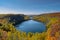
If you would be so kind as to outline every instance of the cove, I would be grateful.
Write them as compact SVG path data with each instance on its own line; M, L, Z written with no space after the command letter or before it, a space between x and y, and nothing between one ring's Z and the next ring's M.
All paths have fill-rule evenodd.
M18 25L19 26L15 28L18 30L23 31L27 33L30 32L34 32L32 33L38 32L42 32L46 30L46 28L45 24L44 24L41 22L36 21L32 20L27 20L29 21L25 21Z

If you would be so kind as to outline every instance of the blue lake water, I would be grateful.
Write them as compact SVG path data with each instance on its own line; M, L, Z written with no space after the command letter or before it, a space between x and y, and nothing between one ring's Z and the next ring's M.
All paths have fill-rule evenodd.
M18 28L17 26L16 29L21 31L28 32L42 32L46 30L46 28L45 24L44 24L41 22L36 21L32 20L27 20L29 21L22 22L19 26L18 24Z

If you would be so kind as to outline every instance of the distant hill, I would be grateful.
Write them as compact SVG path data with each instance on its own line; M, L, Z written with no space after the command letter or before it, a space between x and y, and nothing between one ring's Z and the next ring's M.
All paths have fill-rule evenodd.
M34 17L33 18L33 20L39 21L45 23L49 22L51 18L57 17L60 18L60 12L57 12L53 13L46 13L38 15L29 15L17 14L0 14L0 21L2 18L2 20L6 18L9 19L10 22L15 22L16 24L15 25L27 20L30 20L30 16Z
M50 19L55 17L60 18L60 12L55 12L57 13L46 13L39 15L33 17L34 20L39 21L46 23L46 22L50 21Z
M40 15L43 15L52 17L56 16L59 17L60 16L60 12L56 12L54 13L45 13Z

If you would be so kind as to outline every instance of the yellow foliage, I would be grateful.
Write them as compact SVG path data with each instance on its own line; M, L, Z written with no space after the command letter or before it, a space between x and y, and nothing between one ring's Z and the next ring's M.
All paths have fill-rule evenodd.
M2 31L5 31L3 30L4 28L6 32L7 30L7 39L4 40L55 40L57 39L55 38L60 36L59 32L56 32L55 37L51 37L50 34L51 36L50 32L51 34L51 24L55 23L57 20L56 19L58 18L52 18L50 22L48 24L47 22L47 27L49 27L46 32L38 33L39 32L33 33L29 32L27 35L26 32L22 32L17 30L16 29L12 24L13 23L9 23L9 22L5 20L6 22L3 21L2 24L4 25L0 26L0 31L1 35L0 36L4 35L2 33ZM42 21L46 20L43 18L45 17L40 17L42 18ZM36 18L37 18L37 17L36 16ZM39 18L39 20L40 20L40 19Z

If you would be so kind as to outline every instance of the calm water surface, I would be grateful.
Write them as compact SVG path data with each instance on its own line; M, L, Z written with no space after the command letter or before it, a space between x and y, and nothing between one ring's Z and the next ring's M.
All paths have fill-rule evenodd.
M29 20L24 22L19 25L18 24L18 28L17 26L16 29L21 31L28 32L42 32L46 30L46 28L45 24L44 24L41 22L36 21L32 20Z

